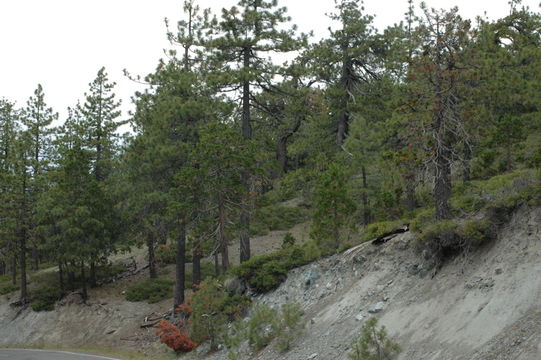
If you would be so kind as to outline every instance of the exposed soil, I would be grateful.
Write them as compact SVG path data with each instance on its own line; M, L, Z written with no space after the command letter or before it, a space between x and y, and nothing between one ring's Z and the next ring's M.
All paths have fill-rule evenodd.
M414 248L414 233L405 233L377 247L367 243L341 254L326 258L292 271L285 283L271 293L255 299L276 308L284 303L297 301L305 311L306 330L287 354L278 354L272 344L252 358L261 360L346 359L351 342L366 319L375 315L386 328L391 338L400 344L403 350L399 359L488 360L504 359L525 360L541 360L541 208L523 208L516 213L494 242L466 256L460 256L447 263L436 273ZM53 311L40 313L27 309L19 313L8 305L7 297L0 297L0 345L99 346L143 349L149 356L165 352L165 348L155 343L154 330L138 328L146 315L167 311L171 301L154 304L125 302L122 293L137 278L129 278L93 291L89 304L80 304L76 296L68 298ZM285 232L274 232L253 241L253 252L259 254L280 246ZM307 224L302 224L292 231L298 240L307 237ZM209 359L227 359L226 351L209 355ZM237 258L233 244L231 258Z

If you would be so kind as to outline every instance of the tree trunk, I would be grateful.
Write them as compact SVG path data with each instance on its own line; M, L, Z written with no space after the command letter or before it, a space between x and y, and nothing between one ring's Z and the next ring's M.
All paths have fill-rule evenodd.
M277 149L277 159L279 163L281 169L283 173L287 172L287 137L283 136L278 140Z
M463 167L464 165L463 172L463 182L467 182L471 180L471 176L470 163L472 154L471 153L471 147L466 144L464 144L464 162Z
M435 215L437 220L451 219L451 214L449 204L449 200L451 196L451 165L449 160L450 154L448 150L442 148L437 150L436 161L435 188Z
M185 227L182 223L180 226L179 233L176 244L176 277L174 299L174 310L180 305L184 303L185 279L185 266L186 258L185 254L186 248L186 234Z
M287 154L288 150L287 149L287 145L290 137L296 133L300 127L305 115L298 117L293 127L287 131L287 133L281 136L278 141L277 148L277 160L279 161L280 167L283 172L287 172L287 161L288 163Z
M12 284L15 285L16 285L17 281L17 255L14 255L12 259L11 266Z
M223 200L220 200L219 205L219 243L221 255L222 265L222 270L224 275L229 268L228 243L225 227L226 218L225 217L225 208ZM241 247L242 250L242 244ZM241 217L242 219L242 214Z
M367 178L366 169L364 165L361 167L363 186L362 198L363 208L363 217L364 225L366 225L370 224L371 220L371 215L368 197L368 191Z
M220 273L219 260L218 253L219 252L215 251L214 256L214 264L215 276L218 277L219 277Z
M0 276L2 276L6 274L6 266L5 262L1 259L0 260Z
M63 265L61 261L58 262L58 266L59 272L58 271L59 281L59 287L62 293L64 291L65 287L64 282L64 278Z
M198 242L195 243L192 253L192 284L194 285L198 285L201 281L201 249Z
M157 278L157 273L155 256L154 241L153 237L150 234L147 238L147 246L149 262L149 272L150 278Z
M91 260L90 265L90 272L89 277L90 285L91 287L95 287L97 283L96 274L95 262Z
M87 283L86 279L85 266L84 261L81 261L81 266L80 271L81 271L82 291L82 295L83 301L87 302L86 301L88 298Z
M20 276L20 300L22 304L26 303L27 297L27 288L26 265L26 252L27 234L26 229L23 229L21 233L20 244L19 254Z
M32 247L32 270L37 271L39 267L39 252L36 244L33 244Z
M240 219L240 261L241 263L248 260L251 256L249 232L250 220L249 205L250 199L249 194L250 190L249 185L250 176L246 171L242 171L242 184L245 189L245 193L241 208ZM242 132L243 138L248 140L252 138L250 104L250 81L248 79L243 81L242 100ZM243 69L247 72L249 71L251 58L251 51L250 47L245 47L243 51ZM229 265L228 258L226 263L221 263L225 270ZM224 255L224 250L227 254L227 249L222 249L222 258Z
M349 97L352 92L351 87L354 81L354 77L353 64L348 53L349 46L349 42L346 38L341 45L341 49L343 56L340 84L340 88L342 91L340 105L340 112L338 118L338 122L336 140L338 146L340 150L348 133L350 117L349 102Z

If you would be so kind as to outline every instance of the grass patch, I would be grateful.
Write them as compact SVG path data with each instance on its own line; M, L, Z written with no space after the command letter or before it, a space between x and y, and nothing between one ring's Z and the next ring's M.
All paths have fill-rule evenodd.
M126 300L132 302L142 301L146 301L149 303L155 303L167 298L173 297L173 285L174 281L165 279L161 279L147 279L142 282L128 288L126 295Z

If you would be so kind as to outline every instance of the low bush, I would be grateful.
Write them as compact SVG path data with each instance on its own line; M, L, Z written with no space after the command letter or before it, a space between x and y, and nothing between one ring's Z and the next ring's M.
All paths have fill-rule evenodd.
M4 284L0 284L0 295L5 295L16 291L19 290L19 286L11 283L8 283Z
M216 280L206 280L201 285L199 290L193 293L189 301L191 313L190 320L191 336L194 341L198 343L209 341L212 350L216 350L221 338L228 318L224 312L224 305L228 297L227 293Z
M41 286L41 287L31 291L30 295L31 301L30 305L33 310L37 312L44 311L50 311L54 310L54 306L56 302L62 298L64 294L57 286Z
M384 327L377 328L377 318L370 318L362 327L360 336L353 339L350 352L348 355L349 359L354 360L390 360L395 359L400 352L400 346L396 343L390 340Z
M263 304L257 304L253 309L250 317L246 323L246 336L250 348L255 351L258 351L265 347L276 337L279 325L278 314L268 306Z
M173 296L173 281L165 279L147 279L142 282L128 288L126 295L126 300L132 302L141 301L145 301L145 300L149 303L154 303L158 302L162 300Z
M376 238L397 228L403 225L405 223L401 220L396 220L394 221L386 221L373 223L367 226L363 232L361 238L361 242L364 242Z
M155 258L157 263L162 264L175 264L176 262L176 254L175 249L168 245L164 245L162 244L157 247L155 251Z
M247 349L243 345L243 340L247 339L247 346L252 354L269 345L275 338L277 347L280 352L285 352L291 349L295 341L302 332L304 325L301 321L303 313L298 304L284 304L279 312L263 304L258 304L253 307L249 318L245 319L238 318L228 329L224 339L225 344L228 349L228 356L230 360L237 360L242 358L243 354Z
M277 331L277 346L280 352L285 352L290 350L296 339L298 339L304 328L304 323L300 322L304 313L298 304L292 303L294 304L286 304L282 305L281 313L278 322Z
M188 352L194 349L198 345L190 340L189 336L184 332L183 332L169 321L162 320L158 325L158 329L155 334L160 337L160 342L166 345L178 353L183 352Z
M308 210L304 208L300 207L272 206L268 206L257 209L256 210L251 226L251 235L265 235L268 231L283 230L291 229L295 225L304 221L308 218Z
M238 277L247 282L256 293L264 293L274 289L280 285L286 278L287 272L292 269L307 264L322 254L313 252L309 253L302 248L297 246L291 246L291 247L269 254L254 257L247 261L230 269L231 274Z

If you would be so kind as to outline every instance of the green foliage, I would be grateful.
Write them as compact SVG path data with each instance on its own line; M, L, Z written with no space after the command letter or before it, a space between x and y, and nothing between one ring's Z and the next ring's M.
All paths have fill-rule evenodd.
M266 305L262 304L256 304L254 307L246 324L246 335L249 345L252 350L258 351L267 346L277 335L278 321L278 317L276 312Z
M280 285L286 278L287 272L296 267L309 263L321 255L321 252L306 253L303 247L293 246L270 254L253 257L249 260L232 268L230 273L246 281L256 293L264 293L274 289Z
M395 221L386 221L373 223L367 226L364 230L361 237L361 242L367 241L378 237L393 230L405 224L402 220L397 220Z
M425 228L420 235L421 242L428 243L434 242L443 243L448 243L452 242L455 238L456 232L458 225L455 221L449 220L442 220L434 223Z
M237 360L243 358L242 343L244 339L248 339L248 345L252 353L260 350L268 345L276 338L276 348L282 353L291 349L297 339L304 329L304 323L302 323L302 317L303 313L298 304L287 304L282 305L281 311L277 311L263 304L257 304L252 308L248 319L237 319L229 328L224 338L225 345L228 349L228 358L231 360Z
M141 301L145 301L145 300L149 303L155 303L167 298L172 297L172 293L173 281L165 279L147 279L139 283L129 287L126 293L126 300L132 302Z
M156 262L160 264L175 264L176 262L176 250L171 247L172 246L162 244L158 246L155 250L155 254Z
M304 328L304 323L301 322L304 313L298 304L294 303L282 304L281 312L277 324L277 340L276 344L280 352L285 352L291 349L294 343L300 336Z
M46 286L42 286L35 290L30 293L32 300L30 304L31 308L36 312L41 311L50 311L54 310L54 306L57 301L64 295L62 291L56 286L50 284Z
M18 285L14 285L10 283L6 283L4 284L0 283L0 295L5 295L16 291L19 290L19 286Z
M287 232L284 237L282 243L282 249L286 249L290 247L295 245L296 241L295 237L289 232Z
M200 289L193 294L190 301L191 309L190 323L191 333L191 337L195 342L200 344L206 341L210 342L211 349L216 349L219 342L222 338L225 326L228 318L224 312L224 305L228 296L216 280L206 280L201 283Z
M377 328L377 318L371 318L362 326L360 336L354 339L353 339L351 347L352 349L348 355L349 359L354 360L394 360L400 351L400 346L396 343L389 339L384 326Z
M355 212L356 206L352 199L349 196L347 189L347 179L345 171L338 164L332 164L326 172L320 178L316 192L316 209L313 215L313 225L310 235L312 239L316 240L321 247L329 249L338 250L340 245L341 237L341 233L349 217Z
M304 221L307 219L307 209L300 207L274 206L269 206L257 209L256 209L253 220L251 224L252 234L264 234L265 231L284 230L289 230L295 225Z

